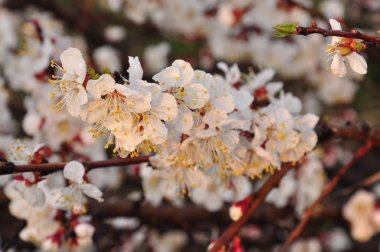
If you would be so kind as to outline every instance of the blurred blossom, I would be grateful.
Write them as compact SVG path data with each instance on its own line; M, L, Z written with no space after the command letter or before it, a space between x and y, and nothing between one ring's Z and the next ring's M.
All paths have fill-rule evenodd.
M338 228L334 228L329 234L328 232L327 238L325 242L327 246L330 251L335 252L346 251L352 248L352 242L347 234L344 229Z
M184 232L180 231L168 231L163 234L159 234L156 232L151 232L149 236L149 242L156 252L173 252L180 251L181 249L186 243L188 239L186 234Z
M303 251L312 252L321 252L322 250L322 245L319 240L315 238L310 238L312 239L304 240L298 240L294 242L289 251L292 252L305 252Z
M324 15L328 18L340 19L344 17L344 7L341 1L335 0L332 0L328 1L322 1L322 3L320 5L320 9Z
M147 46L144 52L144 63L149 73L154 73L159 71L167 66L168 66L168 55L170 51L170 47L169 43L165 42L158 43L160 44Z
M108 45L104 45L95 49L93 55L97 68L101 71L106 67L112 71L116 71L120 72L121 70L121 65L120 52Z
M369 240L376 232L380 227L376 221L374 223L374 217L377 218L377 211L375 211L375 198L373 193L361 190L356 192L345 205L343 209L343 216L350 222L351 226L351 234L354 239L360 242L365 242Z
M119 42L123 40L127 35L126 28L122 26L113 25L105 28L104 35L107 41L112 42Z

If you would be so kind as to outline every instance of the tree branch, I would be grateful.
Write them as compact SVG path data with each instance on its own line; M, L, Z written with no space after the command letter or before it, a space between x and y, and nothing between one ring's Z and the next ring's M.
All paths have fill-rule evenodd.
M337 30L331 30L325 29L315 26L310 27L306 27L298 26L293 34L298 35L303 35L305 36L313 34L320 34L324 36L324 37L328 37L332 36L350 38L363 40L363 41L367 42L367 46L376 46L380 45L380 38L379 36L375 36L362 33L354 29L353 30L349 32Z
M372 148L372 144L369 140L369 142L358 150L355 154L351 161L341 168L337 175L334 176L334 177L326 187L322 193L314 203L305 211L303 216L300 222L297 226L292 232L287 241L279 251L281 252L285 252L288 247L299 237L309 221L313 217L314 211L322 202L333 190L341 179L356 162L363 158L368 151Z
M44 174L48 174L56 171L63 170L66 164L65 162L55 163L37 164L19 165L15 165L11 162L2 162L0 165L0 175L23 172L43 172ZM128 158L120 158L104 160L100 161L82 162L85 167L87 171L98 168L117 166L123 166L127 165L143 163L144 162L148 162L150 156L138 156L140 157Z
M348 122L331 123L333 122L327 123L321 123L316 127L316 131L318 135L318 142L319 144L323 142L336 139L347 140L351 140L364 143L368 141L371 141L373 147L380 148L380 132L374 129L365 122L354 122L346 121Z
M231 224L218 240L217 239L210 251L211 252L216 252L224 246L228 244L236 235L243 225L247 223L249 219L250 219L257 209L264 201L266 197L269 193L279 182L282 178L294 165L288 163L283 165L281 170L272 175L261 188L256 195L251 196L253 200L249 208L245 214L237 221Z

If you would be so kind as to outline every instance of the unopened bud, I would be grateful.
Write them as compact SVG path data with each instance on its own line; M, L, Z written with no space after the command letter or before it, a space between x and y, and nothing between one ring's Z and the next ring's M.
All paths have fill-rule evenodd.
M251 202L251 197L248 197L243 200L235 203L230 207L229 212L230 217L233 221L237 221L238 220L245 214L249 207Z

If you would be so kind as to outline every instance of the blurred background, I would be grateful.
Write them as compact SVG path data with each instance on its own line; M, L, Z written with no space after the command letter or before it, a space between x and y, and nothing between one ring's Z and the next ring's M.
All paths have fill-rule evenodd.
M58 116L47 109L50 105L48 80L54 71L49 66L50 58L59 63L59 54L68 47L76 47L82 51L88 64L100 73L106 67L111 71L126 74L129 56L138 56L143 64L144 76L147 80L177 59L189 61L194 69L201 69L211 73L223 74L216 66L219 61L230 65L237 63L244 77L272 68L263 82L282 81L286 89L302 100L304 112L312 112L331 122L364 121L376 129L380 123L380 50L376 48L365 50L364 55L368 63L368 74L364 76L349 72L345 78L335 77L329 69L329 56L325 52L331 40L318 35L296 36L280 39L273 37L273 26L287 22L297 22L303 26L310 26L312 19L321 27L329 28L328 19L333 18L341 22L344 29L356 28L364 32L376 34L380 20L380 0L206 0L0 0L0 156L5 156L8 144L20 138L29 138L47 143L56 160L89 159L101 159L110 156L101 145L93 143L86 133L85 125L62 112ZM102 204L90 202L90 214L96 230L93 251L205 251L209 243L230 224L227 200L220 208L209 211L203 204L196 204L185 198L178 204L167 199L160 200L160 205L149 204L140 198L147 178L136 173L137 167L128 170L117 168L93 172L93 182L105 191L106 202ZM252 220L240 233L243 246L248 251L271 251L284 241L298 220L305 206L320 193L326 183L351 156L358 145L354 143L329 142L316 149L315 162L308 162L309 172L293 172L283 184L283 190L274 195L261 207ZM380 236L377 230L365 243L350 236L350 224L342 217L342 208L357 189L364 189L380 197L380 185L376 186L378 165L380 158L379 152L375 150L348 174L305 231L300 242L292 247L291 251L378 251ZM24 242L18 234L25 226L25 222L14 217L8 210L10 200L1 192L0 197L0 235L2 248L17 251L35 251L37 242ZM253 191L262 184L259 180L252 183ZM4 187L8 178L1 176L0 185Z

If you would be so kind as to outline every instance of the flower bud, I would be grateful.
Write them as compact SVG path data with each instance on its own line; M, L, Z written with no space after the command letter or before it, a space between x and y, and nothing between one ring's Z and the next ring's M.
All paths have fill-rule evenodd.
M93 233L94 235L95 230L93 226L87 223L81 223L77 225L76 225L74 229L75 232L77 236L82 238L83 237L92 237Z
M58 251L59 247L57 242L53 239L50 238L46 240L42 243L41 247L43 251L49 251L47 252L54 251Z
M235 203L230 207L229 212L230 217L233 221L237 221L238 220L245 214L249 207L251 202L251 197L248 197L243 200Z

